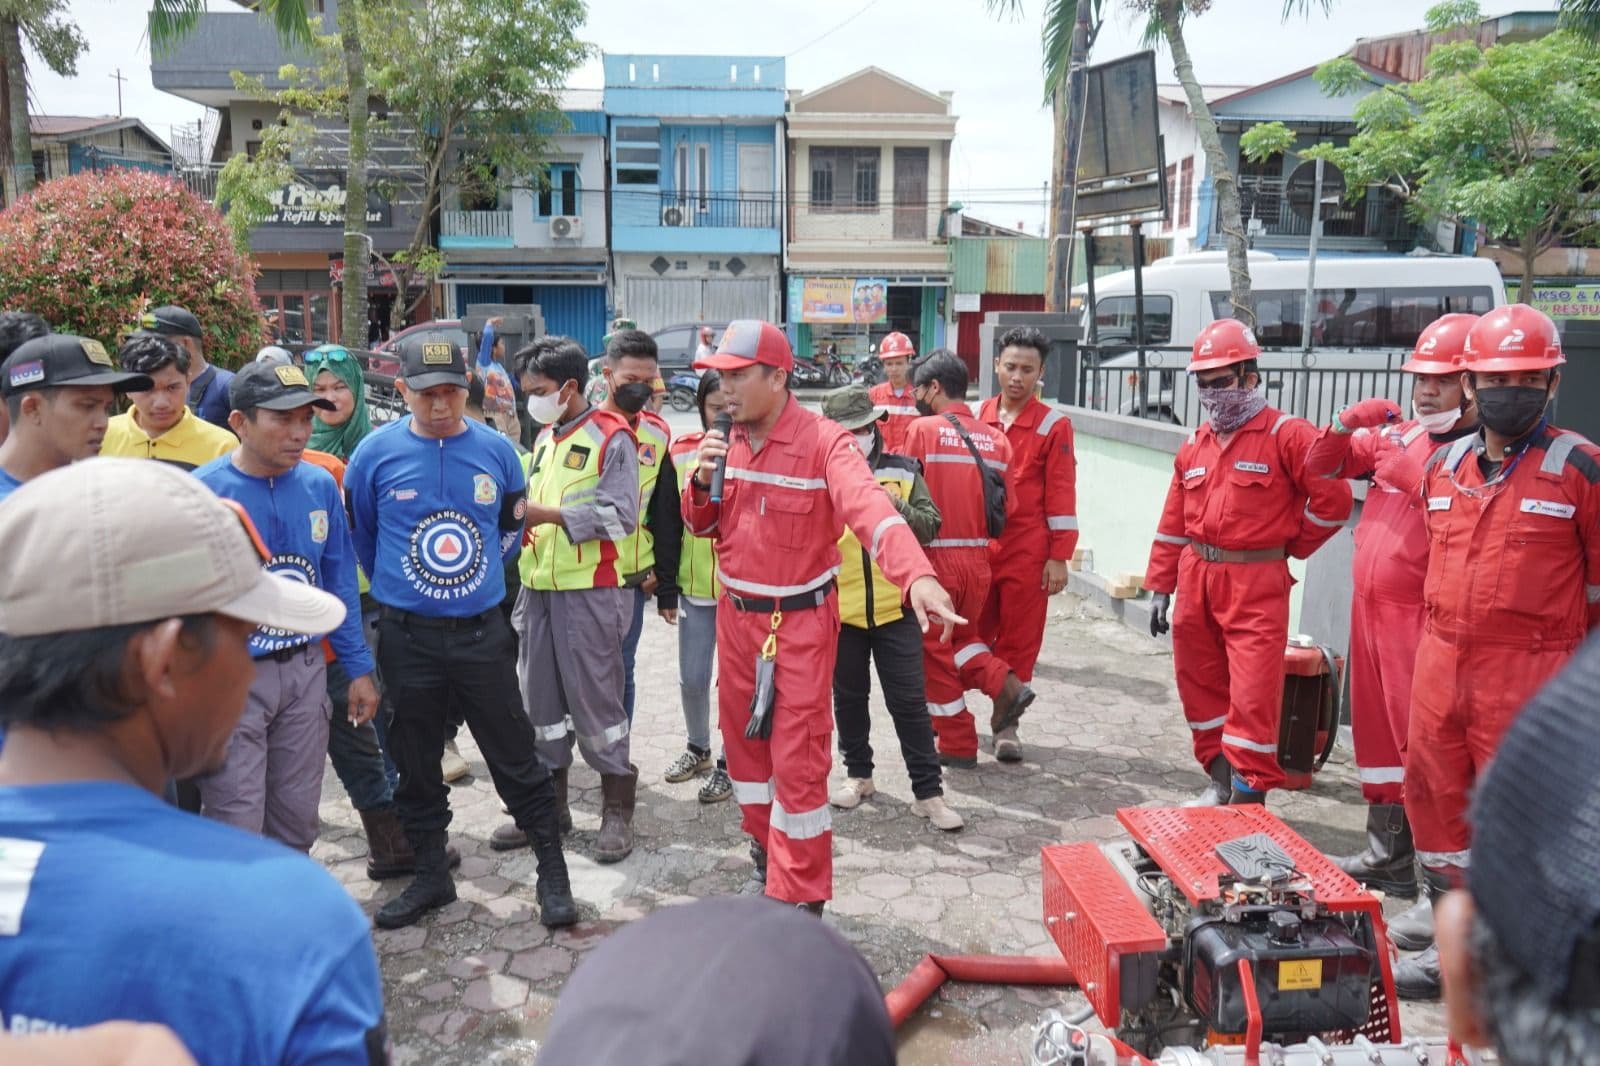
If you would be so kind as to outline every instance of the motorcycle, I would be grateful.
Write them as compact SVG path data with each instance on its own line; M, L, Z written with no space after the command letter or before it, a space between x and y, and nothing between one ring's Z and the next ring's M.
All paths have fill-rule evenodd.
M667 382L668 394L667 401L676 411L686 413L696 409L700 376L693 372L680 372L672 375Z
M796 362L793 375L794 382L799 387L822 388L832 388L849 384L851 380L850 372L836 353L828 353L822 360L809 362Z
M872 355L859 362L857 366L856 380L869 387L887 381L886 373L881 360L876 355Z

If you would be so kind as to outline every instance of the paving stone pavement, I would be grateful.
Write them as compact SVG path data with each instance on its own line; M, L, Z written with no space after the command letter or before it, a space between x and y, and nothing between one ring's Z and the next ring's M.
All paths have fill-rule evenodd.
M961 833L943 834L912 814L910 789L888 715L874 697L878 795L851 812L834 812L835 896L825 919L863 951L886 990L899 982L925 953L1055 955L1042 923L1039 848L1047 843L1121 837L1113 812L1124 805L1175 805L1203 788L1175 693L1169 653L1066 594L1055 603L1034 685L1040 696L1022 723L1025 762L1006 766L993 761L987 736L977 770L946 772L946 797L968 822ZM476 748L464 733L460 746L474 773L451 788L452 840L462 853L457 902L403 931L376 932L396 1064L532 1064L567 975L614 929L659 908L739 888L750 865L734 803L698 804L699 781L666 785L661 775L683 745L674 631L651 612L640 647L633 759L641 771L634 854L620 864L602 867L589 858L598 828L599 780L580 760L571 774L576 831L568 840L568 863L584 921L554 934L537 923L532 854L491 852L487 837L505 818ZM1073 990L948 985L900 1032L900 1061L908 1066L1025 1063L1030 1030L1043 1008L1084 1002ZM1318 846L1337 853L1360 848L1364 815L1348 752L1340 751L1308 792L1272 795L1271 808ZM364 877L365 844L355 815L330 770L324 787L323 835L313 851L369 913L401 890L404 881L374 884ZM1405 1006L1402 1024L1414 1035L1443 1031L1438 1008Z

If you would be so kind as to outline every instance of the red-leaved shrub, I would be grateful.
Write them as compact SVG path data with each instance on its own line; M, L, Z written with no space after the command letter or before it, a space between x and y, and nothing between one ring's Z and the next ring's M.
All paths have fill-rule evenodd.
M33 311L45 317L56 330L94 338L113 348L144 311L167 304L179 304L195 314L204 327L206 355L211 362L233 367L252 357L267 335L255 292L252 263L232 246L227 227L217 210L168 176L136 170L113 170L49 180L0 215L0 309Z

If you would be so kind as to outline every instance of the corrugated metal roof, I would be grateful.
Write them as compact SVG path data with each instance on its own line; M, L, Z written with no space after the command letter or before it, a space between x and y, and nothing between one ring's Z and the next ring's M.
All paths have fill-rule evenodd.
M1042 294L1045 290L1047 253L1047 242L1040 238L963 238L950 241L954 291L960 293Z

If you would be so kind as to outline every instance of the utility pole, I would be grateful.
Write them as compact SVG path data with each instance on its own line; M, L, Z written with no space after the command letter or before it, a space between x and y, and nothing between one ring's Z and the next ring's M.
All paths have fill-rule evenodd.
M123 117L123 106L122 83L129 79L122 75L119 66L113 74L107 75L117 82L117 114L119 118Z

